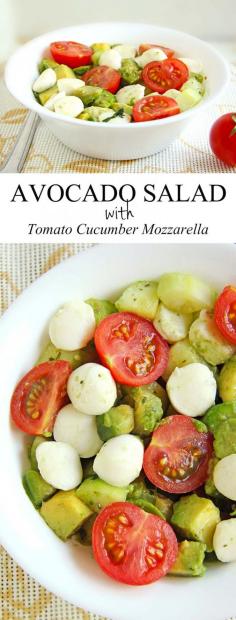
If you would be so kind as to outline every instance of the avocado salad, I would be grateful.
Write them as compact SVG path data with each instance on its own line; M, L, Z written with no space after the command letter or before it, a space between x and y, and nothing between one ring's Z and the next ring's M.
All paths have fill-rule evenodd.
M57 41L50 44L46 57L42 58L38 66L39 75L32 85L33 93L37 101L48 110L73 118L81 120L123 125L133 122L143 122L155 120L175 115L185 111L200 103L205 93L206 76L201 62L193 58L178 58L174 50L157 44L144 43L137 47L127 44L95 43L89 47L81 43L70 41Z
M23 486L29 498L45 522L62 541L72 540L75 544L92 546L94 558L104 572L115 580L131 585L143 585L153 582L166 575L196 577L204 575L209 561L236 562L236 287L227 284L220 293L198 277L187 273L164 273L158 280L142 280L130 284L115 301L90 298L85 301L77 298L67 302L56 311L49 321L49 339L36 364L19 382L14 391L11 402L11 418L15 425L30 437L28 444L29 465L23 476Z

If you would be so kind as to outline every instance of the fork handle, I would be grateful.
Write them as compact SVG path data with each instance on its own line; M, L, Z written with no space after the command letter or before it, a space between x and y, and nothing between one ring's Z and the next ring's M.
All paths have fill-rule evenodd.
M17 140L13 150L8 157L6 161L0 169L0 172L9 173L14 173L21 172L23 167L30 147L38 125L39 121L39 116L31 111L28 115L23 127Z

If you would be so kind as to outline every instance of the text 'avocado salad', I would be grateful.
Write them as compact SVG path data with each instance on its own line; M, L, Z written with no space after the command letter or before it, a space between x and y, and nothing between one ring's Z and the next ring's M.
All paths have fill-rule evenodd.
M38 102L48 110L73 118L89 121L123 125L133 122L143 122L155 120L175 115L185 111L200 103L205 93L206 78L201 61L191 58L178 58L174 50L155 44L142 44L137 48L129 44L94 43L91 47L72 41L56 41L49 46L48 57L42 58L38 66L39 74L32 87L34 95Z
M11 399L11 417L17 427L32 437L29 446L29 467L23 477L23 484L28 496L47 524L63 542L71 538L77 544L92 546L94 558L105 573L116 580L131 585L146 585L166 575L195 577L204 575L208 561L236 562L236 288L229 284L219 294L209 285L194 275L176 272L163 274L158 280L143 280L130 284L115 302L91 298L84 301L77 298L59 308L49 321L49 342L35 365L18 383Z

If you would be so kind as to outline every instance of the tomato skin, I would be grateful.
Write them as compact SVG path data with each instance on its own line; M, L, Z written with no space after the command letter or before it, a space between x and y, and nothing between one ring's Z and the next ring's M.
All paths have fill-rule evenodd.
M208 432L199 432L196 428L193 421L190 417L182 415L174 415L164 419L153 433L151 441L144 454L143 468L148 479L161 490L171 493L183 494L194 490L201 486L207 478L209 461L212 455L213 449L213 440L212 435ZM172 474L173 470L175 473L174 477Z
M105 89L112 93L116 93L119 88L121 80L121 76L118 71L110 67L103 65L94 67L86 72L83 76L83 80L85 81L86 85L97 86Z
M232 344L236 346L236 287L231 286L226 286L218 297L215 304L214 313L214 319L217 326L219 330L226 340Z
M51 432L56 415L63 406L68 403L67 390L66 392L68 378L72 370L70 363L62 360L45 362L31 369L19 382L14 391L11 401L11 417L17 427L28 434L35 435L40 435L46 432ZM32 416L40 411L40 415Z
M73 68L90 64L93 52L91 48L79 43L71 41L58 41L50 44L50 51L54 60L60 64L65 64L71 68Z
M101 321L95 331L94 340L96 349L103 364L109 368L115 380L121 384L133 386L144 385L150 383L158 378L163 374L168 362L169 347L167 343L155 329L152 323L146 319L129 312L120 312L108 316Z
M110 577L120 582L130 585L144 585L156 581L168 573L175 562L178 552L178 545L176 536L171 526L163 519L155 515L145 512L137 506L127 502L115 502L105 507L98 515L94 523L92 533L92 543L94 556L101 569ZM154 551L153 555L149 554L150 548ZM123 523L118 519L123 517ZM155 559L149 561L150 557Z
M155 120L175 115L180 113L180 109L176 101L172 98L153 94L153 96L148 96L138 100L135 104L133 108L133 118L135 122L141 122Z
M232 112L223 115L216 120L211 129L209 139L211 148L216 157L227 165L232 166L236 166L236 112Z
M174 50L171 49L167 47L157 44L152 44L144 43L140 45L138 49L138 55L141 55L146 51L150 49L157 48L161 49L167 56L169 58L173 57L175 53Z
M154 61L147 64L142 71L142 79L146 87L160 94L164 94L169 89L173 88L179 90L181 87L187 80L189 76L189 71L186 65L180 60L174 58L172 59L168 59L161 61Z

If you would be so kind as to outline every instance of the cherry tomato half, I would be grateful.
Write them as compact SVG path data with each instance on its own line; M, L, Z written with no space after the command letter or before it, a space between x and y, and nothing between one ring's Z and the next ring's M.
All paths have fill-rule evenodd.
M28 434L39 435L52 430L56 414L68 402L67 391L67 382L72 369L70 362L60 360L42 363L31 369L20 381L16 387L11 400L11 417L17 427Z
M174 415L164 419L153 433L151 441L145 452L143 466L146 475L153 484L164 491L171 493L187 493L196 489L202 485L207 477L209 460L212 454L212 437L210 433L198 431L194 422L191 418L183 415Z
M215 304L214 313L214 319L217 326L219 330L226 340L232 344L236 345L236 287L230 286L226 286L223 290L217 299Z
M175 115L180 113L180 109L176 101L169 97L157 95L153 94L138 100L135 104L133 108L133 118L135 122L139 122L155 120Z
M60 64L65 64L73 69L74 68L90 64L93 52L91 48L79 43L71 41L59 41L51 43L50 48L51 53L54 60Z
M210 145L213 152L216 156L226 164L230 166L236 166L236 113L231 112L219 117L213 125L210 132Z
M101 65L101 66L94 67L86 72L83 76L83 79L87 85L93 86L97 86L107 90L114 94L119 88L121 80L121 76L118 71L110 67Z
M102 361L110 370L115 380L122 384L136 386L150 383L160 377L163 373L167 365L169 348L167 343L155 329L151 322L134 314L127 312L123 312L110 315L103 319L96 329L94 339L96 349Z
M146 87L161 94L165 93L169 89L175 89L179 90L181 87L187 80L189 76L189 71L186 65L181 61L177 59L168 59L161 61L154 61L147 64L142 71L142 78Z
M138 49L138 55L141 55L146 51L153 48L158 48L162 50L167 56L169 58L173 56L174 56L175 51L167 47L161 46L163 45L155 44L144 43L140 45Z
M170 525L163 519L155 515L145 512L137 506L127 502L116 502L105 507L98 515L93 526L92 537L93 552L96 560L103 571L117 581L132 585L144 585L158 580L167 573L175 562L178 552L178 545L175 533Z

